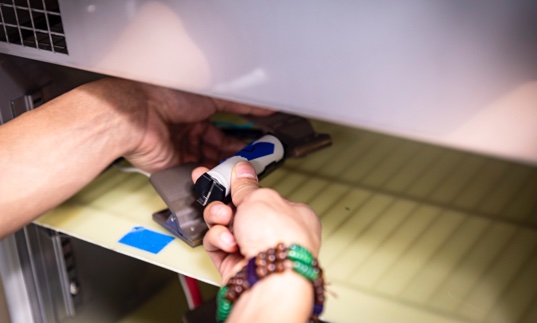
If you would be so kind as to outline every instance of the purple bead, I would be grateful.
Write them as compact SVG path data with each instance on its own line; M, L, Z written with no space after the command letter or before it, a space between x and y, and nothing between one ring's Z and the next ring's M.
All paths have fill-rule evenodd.
M313 314L314 316L318 316L323 312L324 306L323 304L316 304L314 305Z
M247 280L249 284L250 288L254 286L253 285L259 281L259 279L256 273L256 269L257 267L255 263L255 258L256 257L252 258L248 261L247 270Z

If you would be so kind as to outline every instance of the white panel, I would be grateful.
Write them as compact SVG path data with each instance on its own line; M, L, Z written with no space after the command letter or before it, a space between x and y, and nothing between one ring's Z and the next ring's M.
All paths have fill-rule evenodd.
M334 1L279 1L211 0L125 1L86 0L60 2L70 55L52 54L33 49L12 49L19 46L0 44L0 50L108 74L131 78L196 92L259 104L357 126L537 164L537 85L534 81L537 70L537 44L533 36L537 30L537 3L519 0L430 1L426 0Z

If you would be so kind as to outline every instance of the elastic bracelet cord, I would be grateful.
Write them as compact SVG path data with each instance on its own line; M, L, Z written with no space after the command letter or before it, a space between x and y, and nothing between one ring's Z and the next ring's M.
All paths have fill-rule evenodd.
M285 260L291 261L293 270L305 278L312 282L314 290L314 302L310 322L317 322L319 316L322 312L324 308L325 292L324 282L322 269L319 267L318 262L307 249L294 243L287 248L283 243L279 243L275 248L271 248L263 252L259 253L256 257L249 259L248 264L245 266L229 280L227 284L220 289L217 296L217 322L224 322L230 314L233 305L244 292L250 289L261 279L273 273L281 273L286 269Z

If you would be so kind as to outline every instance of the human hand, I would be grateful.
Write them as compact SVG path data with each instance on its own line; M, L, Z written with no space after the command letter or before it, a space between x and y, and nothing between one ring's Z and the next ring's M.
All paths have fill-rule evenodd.
M0 214L0 238L31 222L40 215L68 199L90 182L119 157L126 157L133 165L150 173L185 162L193 162L210 165L238 151L244 145L241 141L228 138L206 121L216 111L261 115L271 114L270 111L141 83L115 78L105 78L75 88L5 124L0 127L0 167L3 171L0 183L0 209L11 211Z
M210 229L204 237L204 247L218 270L225 282L238 270L245 265L246 260L269 248L274 247L280 242L288 245L296 243L308 249L316 258L319 252L321 240L321 226L318 218L311 208L305 204L292 202L285 199L272 189L264 188L259 188L258 180L253 167L247 162L241 162L234 167L231 179L231 197L235 208L218 201L209 204L204 211L204 218ZM208 169L200 167L194 170L192 174L194 182Z
M195 162L202 165L213 166L219 161L241 149L245 145L242 141L225 135L209 122L208 118L217 112L227 112L240 114L269 115L272 111L241 104L202 96L147 84L113 78L107 78L85 85L83 89L93 95L107 101L126 122L127 130L121 131L128 135L125 145L124 157L130 161L133 165L148 172L152 172L187 162Z

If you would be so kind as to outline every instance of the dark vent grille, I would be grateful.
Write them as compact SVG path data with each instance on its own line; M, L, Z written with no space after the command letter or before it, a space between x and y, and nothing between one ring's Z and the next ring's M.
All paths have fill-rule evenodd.
M0 42L4 42L59 53L68 54L65 36L59 7L58 0L0 0Z

